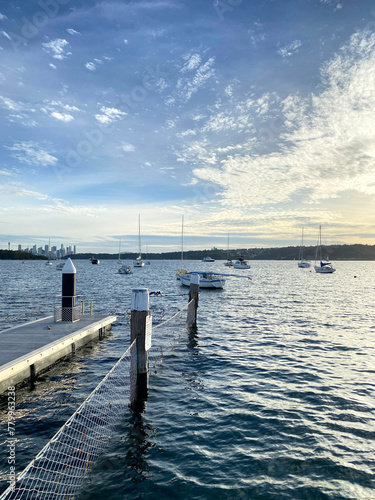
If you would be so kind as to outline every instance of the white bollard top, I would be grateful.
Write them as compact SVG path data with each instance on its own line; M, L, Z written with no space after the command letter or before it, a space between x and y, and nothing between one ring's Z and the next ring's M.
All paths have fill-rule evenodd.
M199 274L191 274L190 281L191 284L195 284L199 285Z
M131 310L140 311L148 311L149 309L149 296L148 289L146 288L135 288L132 290L131 305Z
M65 274L76 274L76 269L71 259L69 258L68 258L62 270L62 273Z

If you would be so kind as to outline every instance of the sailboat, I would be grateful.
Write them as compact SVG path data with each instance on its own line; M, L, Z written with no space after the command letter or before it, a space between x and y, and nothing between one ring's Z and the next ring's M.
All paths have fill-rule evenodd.
M120 238L119 244L119 248L118 263L120 264L122 263L121 256L121 240Z
M310 267L310 263L303 258L303 227L302 229L301 245L300 247L299 254L299 258L298 267L301 268L308 268Z
M323 263L322 258L322 254L321 233L321 226L319 226L319 231L318 242L316 250L316 256L315 258L317 261L318 253L319 252L320 265L315 265L314 267L316 272L323 274L336 272L328 258Z
M182 214L181 238L181 266L183 265L183 261L184 245L184 217ZM183 275L187 274L187 273L186 269L182 268L176 272L176 279L179 280L181 279L181 275Z
M227 250L227 259L225 263L224 264L225 266L229 266L229 267L233 265L233 263L231 259L229 257L229 233L228 233Z
M142 259L141 248L141 242L140 223L140 215L138 216L139 226L139 255L133 262L133 266L136 267L144 267L144 263Z

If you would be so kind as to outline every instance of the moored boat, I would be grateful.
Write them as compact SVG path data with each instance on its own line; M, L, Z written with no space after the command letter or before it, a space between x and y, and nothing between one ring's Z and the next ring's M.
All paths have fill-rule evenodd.
M248 263L248 262L241 257L240 257L234 262L233 267L236 269L250 269L251 266Z
M316 261L319 253L319 257L320 263L315 265L314 268L316 273L323 274L328 274L333 273L337 270L334 269L332 264L327 257L326 261L322 261L322 253L321 232L321 226L319 226L319 231L318 242L316 252Z
M222 289L225 283L225 279L221 277L214 274L206 273L199 273L200 276L199 283L200 288L211 289ZM181 285L190 286L191 274L187 272L184 274L180 274L180 279Z

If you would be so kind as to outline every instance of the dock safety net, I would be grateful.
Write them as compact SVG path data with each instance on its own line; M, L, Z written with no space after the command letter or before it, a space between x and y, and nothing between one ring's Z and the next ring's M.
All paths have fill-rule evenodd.
M66 500L71 499L77 494L86 480L95 462L106 446L114 427L123 417L131 399L133 401L136 384L136 354L135 341L128 349L96 388L35 458L26 468L18 478L14 487L10 487L1 495L1 500L7 500L62 499Z

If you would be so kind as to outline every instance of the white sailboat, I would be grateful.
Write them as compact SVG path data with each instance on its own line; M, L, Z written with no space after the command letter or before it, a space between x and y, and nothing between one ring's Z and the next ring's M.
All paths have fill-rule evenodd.
M301 268L309 268L310 266L310 262L306 261L303 257L303 247L304 249L303 242L303 227L302 229L301 245L300 247L299 254L299 258L298 267Z
M335 272L335 270L332 265L327 256L326 262L322 260L322 253L321 234L321 226L319 226L319 231L318 242L316 250L316 254L315 258L317 261L318 255L319 252L319 257L320 263L319 265L315 264L314 268L316 272L322 274L326 274Z
M140 223L140 215L138 216L139 224L139 255L133 262L133 266L136 267L144 267L144 263L142 259L141 248L141 242Z

